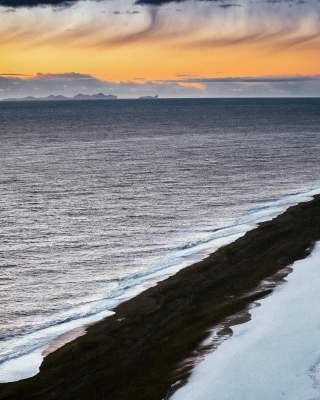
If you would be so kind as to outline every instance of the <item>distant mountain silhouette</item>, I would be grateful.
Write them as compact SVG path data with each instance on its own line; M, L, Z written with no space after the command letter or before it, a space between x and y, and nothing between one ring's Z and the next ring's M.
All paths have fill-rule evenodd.
M159 98L159 95L152 96L148 95L146 96L142 96L138 98L141 100L155 100Z
M102 93L92 94L94 95L85 94L81 94L81 93L72 97L68 97L61 95L51 95L44 97L37 97L29 96L21 98L11 98L3 99L3 101L51 101L82 100L116 100L118 96L110 95L111 94L106 95Z
M102 93L99 93L91 95L81 94L82 93L78 94L71 99L76 100L113 100L117 99L117 96L111 95L106 95Z

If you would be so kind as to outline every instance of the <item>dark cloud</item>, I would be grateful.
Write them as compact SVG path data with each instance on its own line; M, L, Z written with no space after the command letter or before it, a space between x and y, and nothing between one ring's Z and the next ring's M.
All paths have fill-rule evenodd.
M197 78L192 78L188 80L191 83L198 83L204 85L209 96L207 97L293 97L319 97L320 93L320 75L312 75L308 76L275 76L245 77L234 77L212 78L201 77Z
M47 6L61 7L62 6L69 6L77 2L79 0L0 0L0 6L12 8L26 7Z
M64 6L69 6L79 1L80 0L0 0L0 6L12 8L25 7L48 6L57 6L55 7ZM134 4L147 5L155 5L159 6L163 4L175 1L176 2L181 2L186 0L137 0ZM214 0L212 1L218 1Z
M12 8L23 7L32 7L49 5L50 6L68 6L74 4L80 0L0 0L0 6L8 7ZM183 2L186 0L135 0L137 1L132 0L135 4L146 5L154 5L159 6L167 3L174 2ZM220 1L218 0L207 0L210 1Z
M144 5L150 5L159 6L164 5L170 3L181 3L186 1L188 0L135 0L135 4ZM235 3L230 3L230 0L195 0L198 1L203 1L215 3L219 4L220 7L224 8L237 7L241 6L241 4ZM307 2L304 0L266 0L266 3L275 4L283 3L287 3L291 6L294 4L304 4Z
M177 3L185 1L186 0L137 0L136 3L136 4L145 5L154 5L159 6L168 3L176 2Z
M117 95L121 98L136 98L140 96L158 94L162 97L261 97L320 96L320 76L289 76L233 77L212 78L208 77L188 77L188 74L182 74L175 80L151 81L135 81L111 82L98 79L90 75L72 72L61 74L38 74L32 77L2 75L0 73L0 98L19 98L27 96L41 97L51 95L58 95L73 96L78 93L91 94L100 92Z
M79 93L90 94L101 92L127 98L134 98L145 95L153 95L158 94L162 97L189 97L194 95L198 89L191 87L184 87L179 84L181 82L161 81L125 81L116 83L99 79L87 74L82 74L74 72L69 73L56 74L48 73L39 73L35 76L27 77L18 74L14 75L0 74L0 99L9 98L19 98L27 96L43 97L51 94L56 95L74 96Z
M185 0L136 0L134 4L143 5L150 5L159 6L164 5L170 3L181 3L187 1ZM237 4L227 3L227 0L197 0L200 1L205 1L209 2L218 3L221 7L226 8L234 7L235 6L240 6Z
M0 0L0 6L11 8L27 7L46 6L60 7L63 6L70 6L78 2L80 0ZM171 3L182 3L188 0L132 0L133 4L141 5L160 6ZM230 3L230 0L195 0L198 1L203 1L215 3L224 8L238 7L242 4ZM268 0L267 3L281 3L288 2L287 0ZM302 0L290 0L290 4L298 3L300 4L305 2Z

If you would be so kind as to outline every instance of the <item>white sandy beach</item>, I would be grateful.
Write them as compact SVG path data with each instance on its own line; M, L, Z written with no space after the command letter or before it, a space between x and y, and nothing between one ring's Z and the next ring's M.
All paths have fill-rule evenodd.
M279 286L272 295L259 302L260 306L251 310L252 317L251 321L233 328L235 334L196 366L187 384L173 395L172 400L276 400L280 399L301 400L312 400L319 399L320 393L320 315L319 311L320 293L320 244L318 243L309 257L294 264L292 273L288 275L287 282Z

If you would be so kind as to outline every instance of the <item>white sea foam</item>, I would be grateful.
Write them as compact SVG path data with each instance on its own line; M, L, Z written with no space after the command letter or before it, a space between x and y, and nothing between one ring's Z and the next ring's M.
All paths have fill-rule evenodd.
M320 190L314 190L298 194L287 196L265 204L242 217L232 225L208 233L207 239L193 242L169 252L165 259L151 267L148 273L137 274L125 278L125 289L115 292L113 296L108 298L98 299L90 304L85 304L78 309L74 309L71 315L67 315L65 320L52 321L50 325L19 337L14 337L6 340L6 344L10 350L6 356L2 358L0 365L0 382L11 382L36 375L44 358L43 354L50 343L71 330L100 320L112 314L112 310L117 304L135 296L160 281L175 274L180 270L195 262L199 261L217 249L234 241L256 227L258 223L272 219L283 212L289 207L298 203L311 200Z
M261 306L251 310L252 319L248 322L233 328L234 333L231 338L223 342L217 350L211 353L195 367L187 384L179 390L172 396L172 400L210 400L214 399L225 400L272 400L277 399L300 400L318 399L320 391L320 349L319 345L320 325L320 316L318 312L320 299L320 243L318 243L310 256L306 259L295 262L293 271L287 278L288 282L276 288L272 295L260 301Z
M3 362L0 367L0 383L11 382L31 377L37 374L42 363L44 356L49 344L56 339L71 331L83 326L89 325L115 313L111 311L107 310L96 314L84 317L81 319L72 320L61 324L51 326L45 329L34 332L21 338L13 338L12 341L17 341L21 349L21 353L19 353L14 357L9 357L8 360ZM27 345L30 352L24 352L23 350ZM74 335L74 337L79 335Z

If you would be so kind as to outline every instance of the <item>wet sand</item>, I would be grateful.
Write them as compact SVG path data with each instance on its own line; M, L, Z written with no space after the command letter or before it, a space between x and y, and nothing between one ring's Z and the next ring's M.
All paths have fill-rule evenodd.
M69 343L46 357L37 376L23 381L0 385L0 399L25 400L34 399L65 399L160 400L166 397L175 383L188 377L192 363L184 363L201 345L208 336L208 332L233 317L242 314L246 318L248 308L254 301L267 295L272 291L272 285L264 285L263 281L290 265L295 261L306 257L312 249L315 242L320 240L320 197L318 196L312 201L292 207L283 214L271 221L262 224L231 244L220 249L202 261L191 266L117 307L114 315L89 327L86 334Z
M46 357L50 354L56 351L67 343L68 343L76 339L81 336L85 335L86 333L87 326L83 326L78 328L77 328L70 331L60 336L59 336L49 344L49 345L42 353L43 356Z

